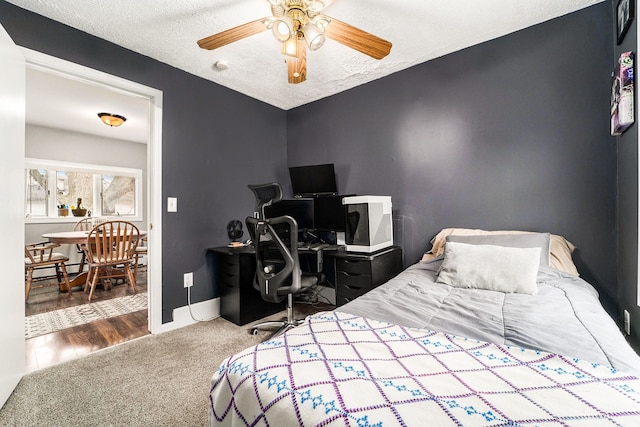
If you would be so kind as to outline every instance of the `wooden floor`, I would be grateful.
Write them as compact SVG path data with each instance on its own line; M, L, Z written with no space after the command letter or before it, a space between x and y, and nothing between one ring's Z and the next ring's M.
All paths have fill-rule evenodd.
M30 372L77 358L102 349L149 334L148 327L148 312L145 310L62 330L49 334L25 340L26 350L26 371ZM81 287L74 288L70 294L59 292L56 286L32 290L28 300L25 304L25 312L26 316L80 305L88 303L87 296ZM104 290L100 285L96 289L92 301L100 301L132 294L129 284L115 284L110 291ZM138 273L136 288L139 293L147 290L146 273Z

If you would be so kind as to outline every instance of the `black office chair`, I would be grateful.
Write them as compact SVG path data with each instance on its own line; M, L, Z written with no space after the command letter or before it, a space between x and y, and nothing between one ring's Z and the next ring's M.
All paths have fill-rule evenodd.
M281 185L277 182L272 183L253 185L248 185L248 188L254 193L256 200L256 210L258 213L260 219L265 219L264 207L283 199L283 193Z
M294 295L312 286L324 282L325 278L323 273L313 274L301 273L298 255L298 229L296 221L290 216L281 216L268 219L246 218L246 223L249 234L254 243L256 258L256 272L254 287L261 292L262 297L265 301L278 303L287 298L287 316L286 320L264 322L256 325L250 330L250 334L256 334L258 330L265 330L276 329L271 337L277 336L298 325L303 321L294 319L293 300Z

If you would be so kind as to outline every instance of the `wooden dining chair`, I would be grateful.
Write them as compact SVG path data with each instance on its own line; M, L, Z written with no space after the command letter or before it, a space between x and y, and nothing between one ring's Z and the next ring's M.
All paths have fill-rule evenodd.
M137 247L135 252L134 263L134 276L137 280L137 276L139 268L139 261L141 257L145 257L148 255L147 238L145 237L141 237L140 241ZM145 259L146 263L144 269L148 263L148 259Z
M66 291L71 292L71 289L66 269L65 263L70 259L61 253L54 252L54 249L60 246L60 244L47 242L41 243L29 244L25 245L25 268L26 272L25 293L25 301L28 301L29 295L35 281L44 280L47 278L39 279L34 279L33 276L35 269L46 267L51 267L55 268L57 283L61 291ZM49 286L53 284L49 283L38 286L39 287Z
M88 300L92 299L96 285L99 279L111 279L121 277L125 278L129 283L133 292L136 293L135 278L131 267L135 257L135 252L140 239L139 229L133 224L127 221L115 220L100 223L90 230L84 248L86 253L89 270L88 276L84 291L90 290Z
M99 224L108 220L108 218L102 217L88 217L80 220L75 223L73 230L76 231L89 231L95 226ZM78 252L81 256L81 259L78 271L78 273L82 273L84 269L86 262L86 255L81 245L77 243L76 247Z
M77 222L74 226L73 231L89 231L93 227L92 222L93 218L89 217L90 218L85 218ZM81 245L76 243L77 252L81 255L81 259L80 264L78 269L78 273L83 272L86 261L86 255Z

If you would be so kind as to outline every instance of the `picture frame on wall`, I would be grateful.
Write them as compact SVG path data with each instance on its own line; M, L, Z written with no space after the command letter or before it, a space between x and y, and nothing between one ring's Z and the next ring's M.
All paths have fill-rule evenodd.
M632 125L635 121L634 100L635 85L634 78L634 52L623 52L620 57L612 75L611 112L611 136L620 135Z
M617 13L617 44L619 44L623 41L624 37L628 30L633 20L634 14L634 0L618 0L616 9Z

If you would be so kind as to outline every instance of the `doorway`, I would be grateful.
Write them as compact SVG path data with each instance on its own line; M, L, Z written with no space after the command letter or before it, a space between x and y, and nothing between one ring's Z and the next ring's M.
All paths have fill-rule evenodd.
M144 192L142 224L148 232L148 259L151 259L146 270L146 279L148 314L146 318L146 330L155 333L161 332L161 262L161 143L162 95L160 91L101 72L27 49L21 49L26 59L28 77L30 72L39 73L77 85L84 85L88 91L105 91L115 97L128 98L137 103L145 103L145 120L129 120L129 129L141 126L146 136L144 141L138 141L137 144L146 144L144 182ZM60 227L67 229L73 227L73 219L66 222L53 220L39 224L31 232L35 235L40 235L44 229L50 231ZM97 116L99 105L94 108L85 108L85 113L102 126L96 132L107 132L111 129L99 122ZM88 131L81 128L73 131L76 136ZM29 117L30 104L27 100L27 117ZM29 91L29 80L27 76L27 91ZM40 127L45 128L47 123L42 123ZM25 226L25 234L29 234L26 228L31 224ZM84 295L81 290L73 292ZM129 336L135 339L135 334ZM57 110L61 112L61 105Z

